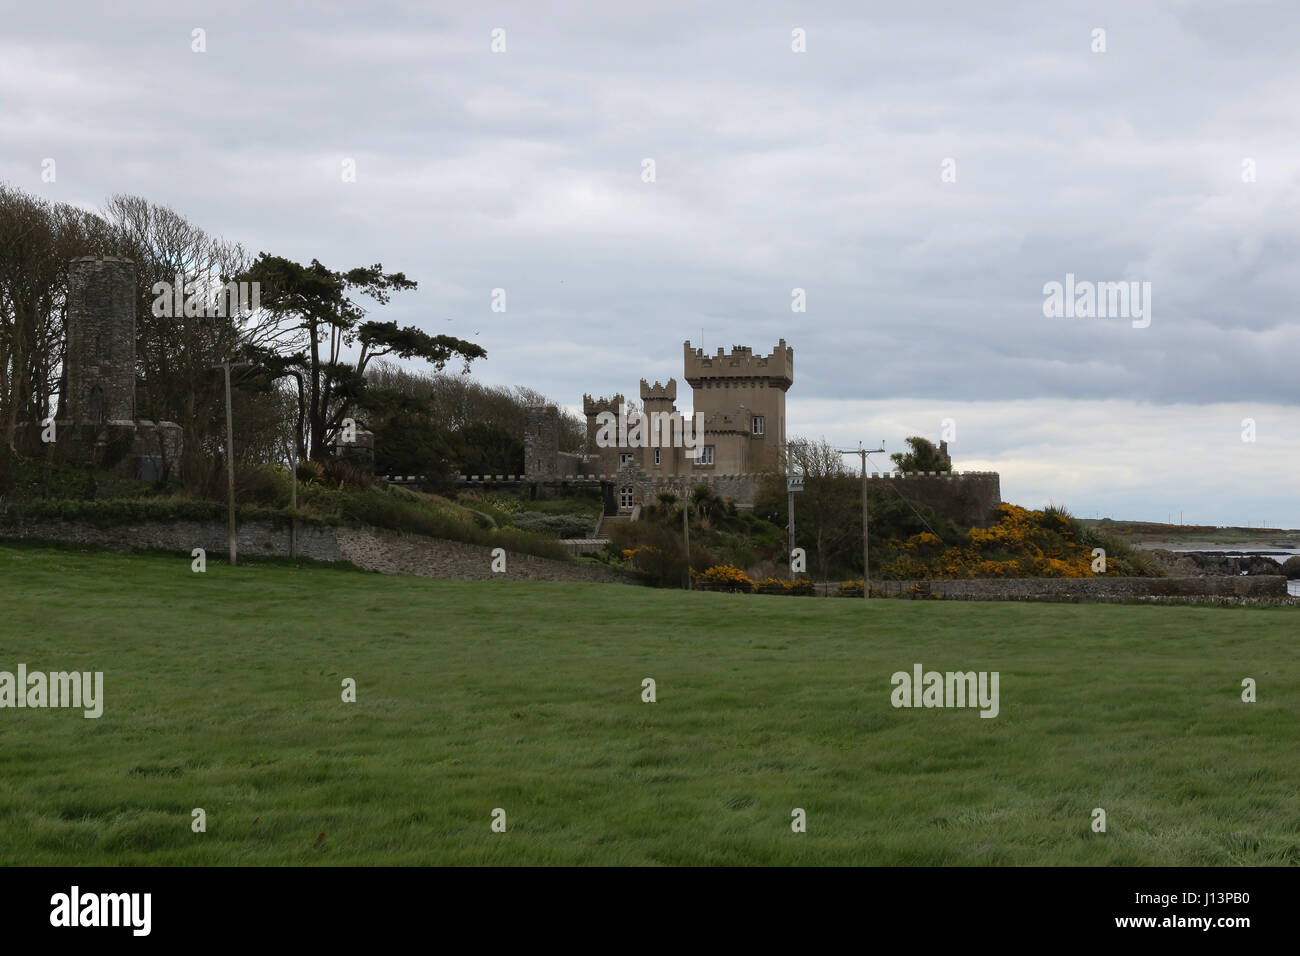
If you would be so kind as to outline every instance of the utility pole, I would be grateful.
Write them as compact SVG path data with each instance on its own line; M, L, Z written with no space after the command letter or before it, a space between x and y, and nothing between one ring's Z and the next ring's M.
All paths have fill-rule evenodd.
M296 435L291 450L291 467L290 471L291 483L291 530L289 550L290 559L296 557L296 524L297 502L297 440Z
M691 575L691 560L689 538L689 524L688 507L689 499L684 496L682 513L683 515L683 528L686 557L686 565L687 591L693 590Z
M227 360L220 365L211 367L223 369L224 375L226 423L226 449L228 480L228 536L229 560L232 567L237 565L237 538L235 508L235 486L233 448L233 421L230 372L231 366L242 366L252 364L247 362L231 362Z
M884 453L883 441L882 447L874 450L866 450L861 447L853 450L838 450L840 454L856 454L860 456L861 464L861 484L863 532L864 590L864 599L869 599L869 546L868 542L869 526L867 455L873 453Z
M795 546L795 530L794 507L794 488L787 480L788 488L788 551L792 556Z
M791 579L794 580L793 561L793 553L795 549L794 493L803 490L804 476L790 473L787 477L789 552L790 556L789 560Z

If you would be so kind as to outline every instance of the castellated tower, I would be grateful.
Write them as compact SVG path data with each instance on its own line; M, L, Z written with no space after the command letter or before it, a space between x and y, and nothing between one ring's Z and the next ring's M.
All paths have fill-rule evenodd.
M677 395L677 384L675 379L669 379L666 385L661 385L657 380L652 386L644 378L640 382L640 393L643 413L646 417L646 438L656 446L640 449L639 460L642 469L652 475L676 475L689 461L681 444L682 424L670 424L679 420L675 403Z
M794 350L781 338L770 356L755 355L749 347L736 345L729 354L718 348L716 355L708 356L703 349L692 349L689 340L684 343L685 378L693 391L693 412L703 415L705 432L702 442L708 448L695 465L696 470L710 469L720 474L754 472L777 464L786 436L785 398L794 378Z
M62 412L58 417L76 425L135 424L135 328L136 314L135 263L128 259L112 257L96 258L88 257L70 261L67 300L67 343L64 367L66 385L61 396Z
M599 428L597 417L601 412L610 412L617 418L625 401L624 396L620 393L609 398L603 397L593 399L588 393L583 395L583 408L587 423L587 439L584 451L586 456L594 459L593 470L601 474L611 474L618 469L620 462L620 450L615 447L599 447L596 441Z

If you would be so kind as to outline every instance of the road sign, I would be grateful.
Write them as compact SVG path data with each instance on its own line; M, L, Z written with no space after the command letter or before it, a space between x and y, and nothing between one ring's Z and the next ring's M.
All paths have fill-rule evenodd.
M803 490L804 480L804 476L800 475L787 476L787 492L799 492Z

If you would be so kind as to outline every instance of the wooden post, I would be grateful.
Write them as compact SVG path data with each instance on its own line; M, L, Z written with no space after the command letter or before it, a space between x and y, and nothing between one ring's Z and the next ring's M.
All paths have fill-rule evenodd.
M230 375L230 362L225 362L222 366L224 373L226 425L226 443L228 482L228 534L229 560L232 567L237 564L237 537L235 511L235 476L233 454L233 422Z
M297 501L297 478L296 474L297 462L296 437L291 454L291 532L289 548L289 556L292 558L296 557L296 523Z
M691 574L691 559L689 537L689 521L687 499L683 499L683 528L686 556L686 565L687 591L693 590Z

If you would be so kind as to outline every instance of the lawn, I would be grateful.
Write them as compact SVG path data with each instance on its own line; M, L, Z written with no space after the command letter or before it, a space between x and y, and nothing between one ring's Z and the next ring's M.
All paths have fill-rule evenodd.
M1300 863L1300 765L1295 744L1300 694L1300 610L789 598L664 591L613 585L433 581L271 561L192 574L188 557L114 555L0 544L0 671L104 671L104 716L94 721L73 710L0 708L0 864L522 864L1235 865ZM894 709L890 676L919 662L927 669L1000 672L1000 714L984 720L975 709ZM1241 702L1242 677L1258 681L1258 703ZM806 810L807 833L791 832L792 809ZM192 809L206 810L207 832L191 832ZM1106 810L1107 833L1090 829L1095 807ZM356 680L356 703L341 700L343 679ZM641 701L645 677L656 681L657 702ZM491 830L494 808L506 810L506 833Z

